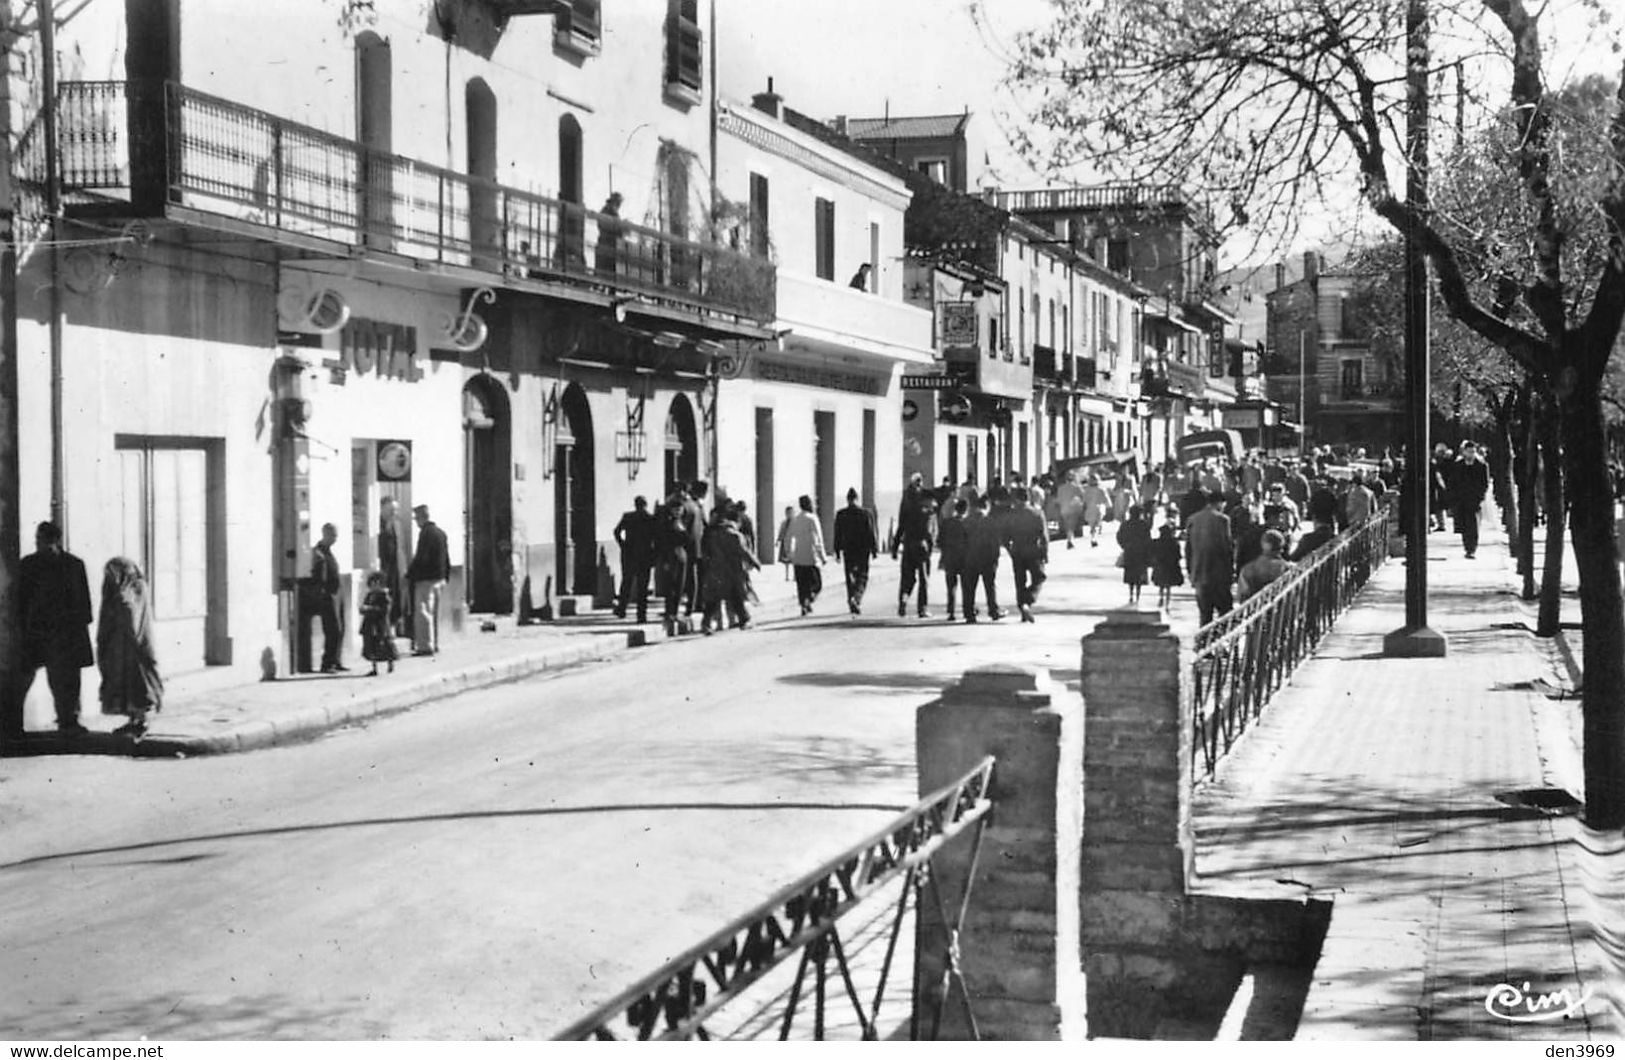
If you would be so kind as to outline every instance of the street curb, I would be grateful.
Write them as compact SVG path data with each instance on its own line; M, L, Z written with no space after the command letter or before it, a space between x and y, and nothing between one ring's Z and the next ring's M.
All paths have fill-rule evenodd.
M184 757L238 753L307 741L329 731L356 722L398 714L432 702L476 690L510 683L580 662L612 658L647 643L643 630L592 636L595 642L489 663L483 663L420 678L409 684L325 706L308 707L277 719L247 722L220 734L189 736L150 736L132 745L136 757Z

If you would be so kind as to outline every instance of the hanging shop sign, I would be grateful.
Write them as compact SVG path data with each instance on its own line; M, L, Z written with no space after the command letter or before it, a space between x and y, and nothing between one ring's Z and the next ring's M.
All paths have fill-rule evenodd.
M376 443L375 459L378 478L383 481L396 482L410 482L413 460L411 440L381 440Z
M978 335L976 307L975 302L949 302L940 304L941 315L940 334L942 348L968 348L976 346Z

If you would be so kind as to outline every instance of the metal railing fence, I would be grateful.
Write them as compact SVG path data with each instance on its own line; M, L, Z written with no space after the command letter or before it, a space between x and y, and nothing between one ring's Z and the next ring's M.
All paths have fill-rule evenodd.
M944 894L931 870L934 853L969 829L977 852L992 808L992 756L958 779L928 796L878 832L798 879L746 914L647 975L556 1035L556 1040L710 1040L718 1036L705 1023L789 957L800 954L799 966L776 1021L780 1041L789 1038L797 1017L811 1008L813 1039L826 1039L832 978L849 1002L863 1040L878 1039L880 1014L906 912L918 902L917 891L928 889L940 905ZM861 998L839 927L843 917L886 885L901 878L902 884L877 982L869 1002ZM968 1013L971 1000L959 971L958 930L949 932L948 970L939 986L938 1015L955 983ZM962 926L978 861L973 850L965 880L959 885L960 902L957 919L942 909L944 923ZM910 1038L921 1036L914 1007L909 1016Z
M1213 775L1218 764L1297 667L1312 654L1317 644L1387 557L1390 525L1387 507L1381 507L1364 523L1343 531L1301 564L1229 613L1199 629L1191 669L1189 718L1192 726L1193 779L1198 782Z

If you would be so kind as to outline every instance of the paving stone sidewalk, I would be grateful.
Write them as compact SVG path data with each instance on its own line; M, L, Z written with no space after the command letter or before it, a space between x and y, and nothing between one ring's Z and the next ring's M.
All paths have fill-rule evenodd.
M168 678L164 710L150 718L150 733L139 741L111 733L125 718L99 715L94 706L94 671L87 672L83 722L91 731L86 737L62 738L50 730L31 732L22 744L4 746L4 755L103 754L147 757L173 757L246 751L308 740L334 728L412 708L480 688L531 677L575 665L609 659L664 639L658 597L649 608L650 622L640 625L603 610L520 627L513 618L500 619L492 632L468 632L442 638L441 652L432 657L412 657L408 639L396 641L402 653L394 672L367 677L369 664L359 658L359 640L348 641L344 657L351 670L337 674L298 674L274 680L247 681L241 669L202 671ZM798 617L795 588L776 563L758 572L754 583L761 602L752 612L755 622L774 622ZM888 614L895 605L899 566L883 557L874 562L865 603L877 613ZM845 612L842 567L833 559L823 570L825 583L814 617Z
M1454 534L1430 537L1430 625L1450 639L1446 659L1383 659L1382 636L1403 624L1405 563L1385 563L1356 606L1347 612L1193 803L1201 888L1217 891L1270 882L1293 884L1333 902L1331 923L1298 1028L1299 1039L1581 1039L1618 1037L1602 995L1616 989L1593 943L1593 917L1580 877L1572 799L1583 798L1578 750L1579 700L1548 695L1572 684L1554 643L1531 636L1532 618L1517 597L1505 539L1490 527L1476 559L1466 559ZM1486 1004L1499 983L1533 996L1566 989L1574 999L1591 989L1598 996L1566 1019L1519 1023L1497 1017Z

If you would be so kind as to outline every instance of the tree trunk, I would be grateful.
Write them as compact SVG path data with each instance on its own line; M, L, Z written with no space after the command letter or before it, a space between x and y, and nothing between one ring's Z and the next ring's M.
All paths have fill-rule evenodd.
M1533 544L1537 505L1535 494L1539 456L1533 424L1532 384L1526 382L1520 389L1517 401L1514 436L1516 440L1519 519L1513 542L1513 551L1517 561L1517 571L1521 579L1521 600L1534 601L1538 594L1534 576L1534 559Z
M1566 400L1562 427L1572 508L1572 529L1579 576L1582 629L1584 760L1586 795L1585 824L1603 831L1625 827L1625 608L1622 604L1620 569L1617 560L1612 498L1607 465L1606 434L1599 395L1594 384L1580 388Z
M1562 573L1566 548L1565 535L1566 519L1562 432L1565 416L1555 403L1543 403L1537 418L1542 468L1544 472L1542 501L1546 519L1543 568L1540 589L1536 635L1542 637L1556 636L1561 627Z
M1511 400L1491 402L1493 430L1488 445L1488 461L1491 473L1493 497L1502 515L1503 529L1509 542L1515 546L1519 511L1513 480L1512 468L1515 461L1511 440Z

